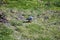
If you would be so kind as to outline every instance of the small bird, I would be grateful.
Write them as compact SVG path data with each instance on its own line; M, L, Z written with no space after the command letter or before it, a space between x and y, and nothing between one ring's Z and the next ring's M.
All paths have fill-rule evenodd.
M23 23L31 23L33 19L33 16L30 16L24 20Z
M29 16L26 20L28 21L26 22L32 22L33 18L33 16Z

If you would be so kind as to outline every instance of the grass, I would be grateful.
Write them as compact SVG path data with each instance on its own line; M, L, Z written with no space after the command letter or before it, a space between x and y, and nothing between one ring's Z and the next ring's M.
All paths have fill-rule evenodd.
M42 26L44 25L41 26L36 24L29 24L29 25L25 27L21 26L17 26L18 30L16 31L19 31L23 38L27 40L29 39L34 40L59 40L60 31L57 30L59 30L58 27L54 26L53 25L48 27L48 25L46 26L47 25Z
M4 24L0 24L0 40L12 40L15 39L11 36L13 32L13 31L5 26Z
M0 24L0 40L60 40L60 24L59 26L60 22L60 15L59 17L60 13L58 12L60 9L60 7L57 6L60 6L55 4L54 6L54 4L55 2L56 4L59 0L57 0L58 1L56 2L56 0L50 0L49 1L52 3L50 5L46 5L44 4L48 2L48 0L44 0L41 1L37 0L17 0L19 1L13 0L7 0L8 4L6 5L7 4L3 5L2 6L1 4L0 9L2 9L6 15L7 18L11 27L8 28L8 25L7 28L5 24ZM26 15L24 17L26 18L30 15L32 15L34 18L32 23L24 23L22 22L24 21L15 19L19 17L17 16L22 14ZM11 10L10 9L15 10L13 11L17 11L13 13L9 11ZM45 19L46 15L48 18L49 19ZM39 14L39 18L37 17ZM57 13L54 12L57 11Z
M22 21L12 20L10 20L10 24L13 26L21 26L22 25Z
M3 38L3 37L1 37L4 40L6 39L7 40L8 39L8 40L59 40L60 39L60 31L59 30L60 30L59 26L60 27L59 23L58 23L60 19L59 18L60 18L60 16L58 16L59 13L53 13L54 15L51 14L45 14L46 11L44 12L45 15L47 15L50 18L47 20L47 19L44 19L45 16L43 15L43 12L41 11L41 14L40 15L42 17L34 19L34 21L32 23L24 23L22 21L15 19L15 17L18 17L16 13L13 14L9 12L7 13L7 18L9 18L9 22L11 24L12 30L13 31L11 34L8 35L12 35L12 37L11 38L13 38L13 39L9 39L7 36ZM35 11L31 13L34 13L35 15L32 16L38 17L36 16L37 14L36 13L40 13L38 11ZM9 34L11 30L9 28L7 28ZM23 11L24 14L28 14L26 13L27 11ZM11 15L15 15L13 17ZM2 30L6 30L6 29L2 29ZM54 23L57 23L57 24L54 24ZM2 28L3 28L3 25L2 25ZM4 10L6 12L6 10ZM4 33L5 35L7 35ZM27 16L27 15L24 15ZM1 33L3 34L2 32ZM35 21L35 20L37 20ZM1 25L0 26L1 27ZM14 33L12 34L12 33ZM18 36L16 37L16 36ZM15 37L13 38L13 37ZM14 39L14 38L16 38ZM31 12L31 11L30 12ZM28 12L29 13L29 12ZM9 14L8 13L9 13ZM13 19L12 19L13 18ZM5 31L6 32L6 31Z
M14 0L10 1L12 0L6 0L3 2L7 3L6 7L12 8L16 7L22 9L34 9L38 7L39 2L36 0L16 0L18 1ZM18 5L17 6L17 4L18 4Z

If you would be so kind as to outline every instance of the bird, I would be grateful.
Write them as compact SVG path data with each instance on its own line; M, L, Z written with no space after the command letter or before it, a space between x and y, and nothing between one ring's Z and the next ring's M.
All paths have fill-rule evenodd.
M26 20L28 21L26 22L32 22L33 18L33 16L29 16Z
M31 23L33 19L33 16L30 16L24 20L23 23Z

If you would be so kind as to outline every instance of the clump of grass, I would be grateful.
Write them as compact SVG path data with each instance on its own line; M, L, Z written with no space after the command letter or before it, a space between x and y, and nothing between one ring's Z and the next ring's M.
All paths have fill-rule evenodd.
M0 40L12 40L15 39L11 36L13 32L13 31L5 26L6 25L0 24Z
M10 24L13 26L21 26L23 22L22 21L14 20L10 20Z

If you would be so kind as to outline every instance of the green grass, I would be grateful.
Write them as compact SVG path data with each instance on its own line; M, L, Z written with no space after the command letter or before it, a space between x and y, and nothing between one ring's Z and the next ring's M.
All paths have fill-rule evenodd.
M2 24L0 24L0 40L60 40L60 24L59 26L60 22L59 24L60 20L60 12L59 14L60 6L59 8L60 4L60 0L44 0L40 1L36 0L16 0L18 1L14 0L8 0L4 1L4 2L8 1L6 2L10 4L2 5L1 4L0 9L2 9L6 15L6 16L8 20L8 22L9 22L11 27L8 28L8 25L6 28L6 25ZM29 14L30 15L34 16L35 19L34 19L32 23L23 23L23 21L15 19L19 17L17 16L21 14L20 13L24 14L25 16L23 17L27 18ZM14 10L18 11L14 13L11 13L9 10L11 9ZM47 3L49 2L47 1L52 2L48 5L44 5ZM45 19L45 16L50 17L47 19ZM57 13L53 13L56 11L57 11ZM39 18L36 16L39 15ZM48 9L49 12L47 12ZM19 10L19 14L18 12ZM51 12L52 10L52 14Z
M18 29L17 32L18 30L23 38L24 39L29 40L27 39L36 40L59 40L60 38L60 31L57 30L59 30L57 26L53 26L53 25L48 27L48 25L46 26L47 25L42 26L44 25L41 26L33 23L32 24L28 24L28 25L24 27L25 26L17 26Z
M11 40L15 39L11 36L13 32L12 30L8 28L8 25L7 28L4 24L0 24L0 40Z
M38 4L39 4L38 0L16 0L18 1L14 0L4 0L6 1L3 1L7 3L6 7L10 8L14 8L14 7L22 9L34 9L38 8Z

